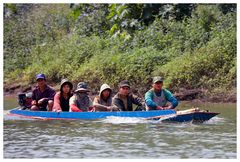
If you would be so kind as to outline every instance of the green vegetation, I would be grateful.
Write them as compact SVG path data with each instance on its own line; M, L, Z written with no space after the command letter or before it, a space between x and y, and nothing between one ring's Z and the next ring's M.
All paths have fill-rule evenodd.
M59 83L61 79L66 77L74 82L87 81L92 89L97 91L102 83L107 83L116 88L120 80L128 79L135 88L139 88L142 93L148 89L153 75L160 75L166 78L165 86L176 92L180 88L192 89L197 88L206 89L210 92L224 92L234 90L236 86L236 59L237 55L236 36L236 4L113 4L9 4L4 4L4 81L10 84L14 82L33 83L36 74L41 72L46 74L49 81Z

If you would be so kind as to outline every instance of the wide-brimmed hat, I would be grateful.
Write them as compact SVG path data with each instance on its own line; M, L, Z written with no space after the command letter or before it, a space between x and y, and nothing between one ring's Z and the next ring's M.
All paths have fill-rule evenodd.
M36 76L36 80L41 79L47 80L46 79L46 78L44 74L37 74Z
M109 89L111 94L112 89L111 91L111 89L109 85L105 84L103 84L100 89L100 96L101 94L104 90Z
M125 80L124 80L120 82L119 85L120 88L125 87L129 87L130 89L130 85L129 81Z
M87 88L87 83L83 82L79 82L77 85L77 90L76 88L75 92L80 92L78 91L82 92L80 91L85 92L89 92L89 90Z
M157 82L163 82L164 80L164 78L159 76L155 76L154 78L153 76L153 82L152 80L153 84Z
M70 89L73 89L73 84L67 79L62 79L60 86L60 89L62 89L63 85L68 84L70 87Z

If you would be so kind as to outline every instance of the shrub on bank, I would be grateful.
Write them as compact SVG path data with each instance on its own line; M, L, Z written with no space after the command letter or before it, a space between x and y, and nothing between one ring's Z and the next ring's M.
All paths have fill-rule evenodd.
M66 77L76 83L80 81L87 81L92 89L96 91L99 90L100 85L105 82L116 88L120 80L127 79L132 83L133 87L143 92L147 90L151 83L151 77L155 75L160 75L166 78L165 86L171 89L176 90L181 87L190 88L201 88L210 90L221 89L229 89L236 87L236 13L231 13L223 14L216 5L198 5L192 12L192 16L179 21L175 19L165 19L161 17L156 18L152 23L137 30L131 29L130 33L125 30L113 36L108 34L108 25L104 24L104 28L97 30L104 18L103 14L97 20L97 24L93 24L97 15L90 14L90 24L87 23L88 18L87 14L83 19L84 23L77 22L76 27L70 12L65 5L61 5L57 12L49 7L39 7L36 13L41 13L42 9L46 9L50 14L44 14L38 17L35 21L34 18L28 19L27 24L34 23L31 25L26 25L26 30L30 36L28 40L22 39L18 42L18 37L21 39L25 32L24 28L19 28L10 25L20 21L12 20L6 23L6 31L4 43L20 43L13 47L9 46L4 50L5 56L4 77L4 81L9 82L26 82L31 83L35 82L35 73L45 73L50 82L59 83L61 79ZM10 28L21 32L14 35L9 33ZM95 12L99 14L103 13L100 8ZM94 29L91 35L88 25ZM52 28L45 31L46 25ZM44 24L46 17L49 24ZM88 35L83 35L86 30ZM14 36L14 41L9 37ZM23 19L20 23L24 24ZM98 35L99 31L102 35ZM23 52L27 49L27 53ZM63 13L60 11L67 11Z

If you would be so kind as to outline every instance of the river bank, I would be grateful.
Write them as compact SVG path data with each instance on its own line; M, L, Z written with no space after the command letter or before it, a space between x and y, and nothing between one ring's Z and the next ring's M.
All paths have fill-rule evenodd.
M58 89L61 79L66 77L76 85L80 81L88 82L91 96L97 95L102 82L108 83L113 89L115 94L118 89L119 80L125 79L130 81L132 91L142 97L150 89L152 82L152 77L160 75L165 78L164 85L170 89L179 100L201 100L205 102L236 102L237 64L237 4L155 4L151 5L143 4L86 4L69 6L69 4L39 4L35 5L17 4L5 4L4 9L4 43L4 94L9 95L30 91L34 86L36 73L42 73L46 74L48 84ZM6 14L12 10L16 11L11 14Z
M228 103L228 102L232 103L236 103L236 89L233 89L223 93L224 92L209 92L208 90L202 89L190 89L180 88L178 91L173 93L176 98L180 101L184 101L201 102L222 103ZM4 96L15 97L18 95L16 94L29 92L33 90L35 86L35 84L29 85L22 85L17 83L15 84L4 84ZM138 90L133 89L133 92L135 92L140 96L144 97L144 91L142 90ZM48 84L54 89L58 92L60 86L53 83ZM98 90L93 90L89 93L92 98L98 94ZM117 89L113 89L113 93L117 93Z

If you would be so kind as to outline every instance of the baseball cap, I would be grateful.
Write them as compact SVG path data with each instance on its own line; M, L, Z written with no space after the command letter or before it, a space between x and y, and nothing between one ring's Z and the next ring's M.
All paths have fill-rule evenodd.
M163 77L158 76L154 76L156 77L153 77L153 83L160 82L158 81L163 82L164 81Z
M44 74L37 74L36 76L36 80L41 79L47 80L46 79L46 78Z
M129 81L125 80L124 80L120 82L119 86L120 88L123 87L129 87L130 89L130 85Z

